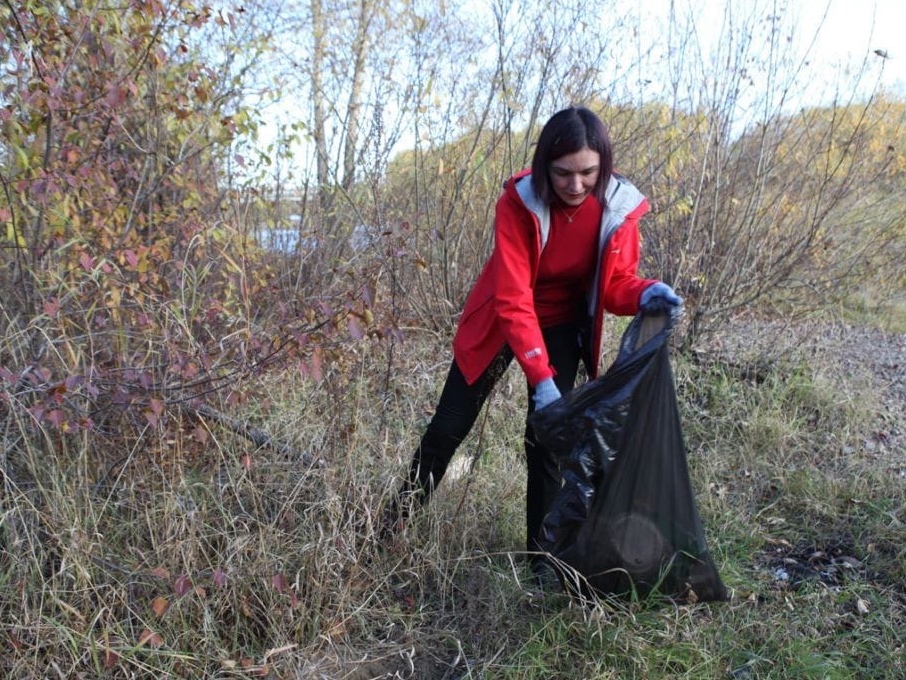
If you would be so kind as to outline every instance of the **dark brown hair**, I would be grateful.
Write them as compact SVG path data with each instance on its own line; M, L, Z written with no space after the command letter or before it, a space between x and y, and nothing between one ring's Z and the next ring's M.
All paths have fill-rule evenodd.
M613 148L606 127L596 114L584 107L570 107L554 114L545 124L539 136L532 161L532 184L536 194L549 206L557 197L552 188L549 171L551 163L566 155L577 152L586 147L599 153L600 159L600 173L596 184L592 192L601 204L606 207L605 194L608 183L613 170Z

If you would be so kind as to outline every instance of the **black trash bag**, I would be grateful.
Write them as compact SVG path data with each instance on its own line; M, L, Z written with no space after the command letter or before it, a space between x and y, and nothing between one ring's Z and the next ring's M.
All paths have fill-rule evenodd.
M563 484L543 522L539 543L554 559L554 565L568 565L572 570L557 569L566 589L586 597L596 594L636 594L642 596L655 592L685 601L726 600L728 595L707 548L690 481L667 342L675 321L669 313L639 313L624 333L617 358L604 375L577 388L549 406L533 414L531 421L538 441L559 458Z

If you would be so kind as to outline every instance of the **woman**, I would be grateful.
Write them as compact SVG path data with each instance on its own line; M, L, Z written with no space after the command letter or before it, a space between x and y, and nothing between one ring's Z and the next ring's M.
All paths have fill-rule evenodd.
M553 115L540 132L531 167L508 180L495 208L495 247L468 297L453 342L453 361L434 415L413 457L409 474L387 514L392 527L407 516L413 500L425 501L440 481L456 449L470 431L489 392L514 356L527 378L529 414L550 404L573 387L581 359L591 377L597 376L604 312L633 316L642 306L681 306L682 300L664 283L638 277L639 247L638 220L649 208L646 198L626 179L613 173L612 145L602 121L587 108L570 107ZM536 537L548 507L561 484L557 463L536 441L530 426L526 423L525 448L527 465L526 522L528 552L537 553Z

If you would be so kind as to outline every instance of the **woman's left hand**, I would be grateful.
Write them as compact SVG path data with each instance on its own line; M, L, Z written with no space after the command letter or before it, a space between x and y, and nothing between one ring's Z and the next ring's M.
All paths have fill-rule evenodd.
M644 290L640 297L640 307L643 311L650 312L673 312L683 305L683 299L677 295L670 286L662 282L656 282Z

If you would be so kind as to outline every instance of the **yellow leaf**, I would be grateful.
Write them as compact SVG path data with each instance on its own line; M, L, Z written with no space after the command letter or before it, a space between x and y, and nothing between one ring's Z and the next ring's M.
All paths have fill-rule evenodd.
M122 297L122 291L117 288L113 288L108 291L108 299L106 304L108 308L118 308L120 305Z
M25 170L29 169L30 165L29 159L24 149L17 147L16 150L18 161L19 167L21 170Z
M169 600L161 596L157 596L152 602L151 608L155 615L159 618L163 616L169 608L170 604Z
M15 229L13 222L7 222L7 240L16 243L17 247L22 248L26 248L26 243L23 235L21 231Z

